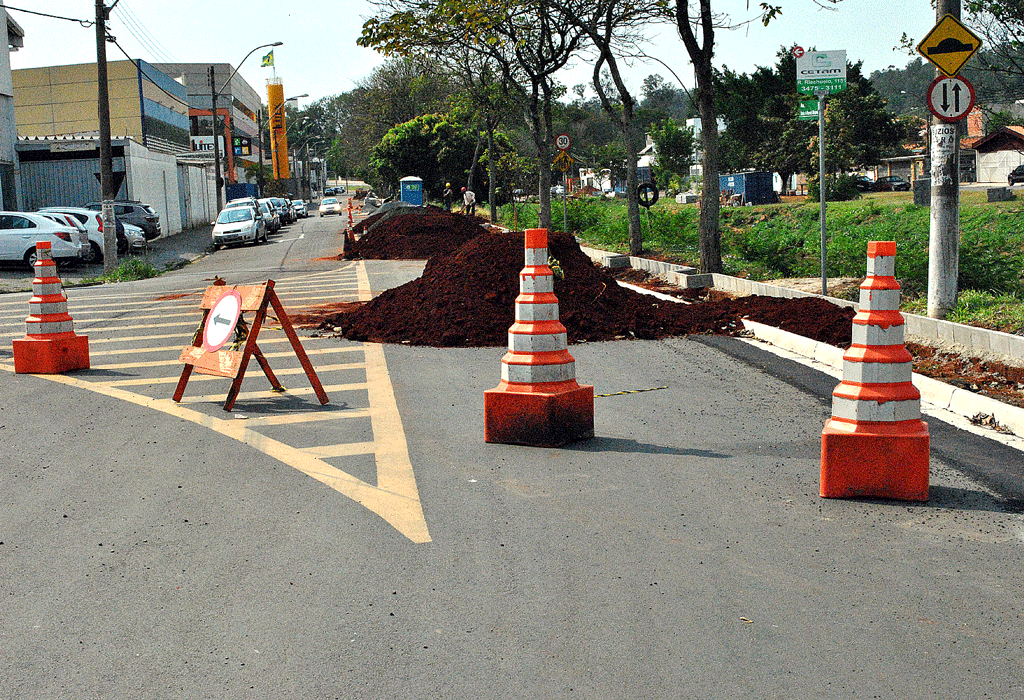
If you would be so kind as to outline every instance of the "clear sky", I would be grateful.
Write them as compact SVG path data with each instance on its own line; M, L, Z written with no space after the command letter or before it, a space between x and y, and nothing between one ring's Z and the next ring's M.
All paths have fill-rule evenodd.
M121 0L111 14L111 31L130 56L153 62L216 62L237 65L253 47L278 41L285 43L275 49L275 68L283 83L286 97L307 93L300 106L319 98L348 91L385 59L374 52L355 45L363 21L372 11L364 0ZM912 57L894 50L904 32L918 41L935 25L935 13L928 0L843 0L832 10L822 9L810 0L779 0L784 13L766 29L758 21L741 30L717 32L716 65L747 73L762 65L773 65L778 47L795 43L820 50L846 50L849 61L863 60L866 73L893 65L903 67ZM31 15L11 9L10 14L25 30L25 47L11 55L12 68L96 62L95 29L74 22ZM685 49L672 27L666 27L653 34L648 53L664 62L691 88L693 79ZM9 7L92 21L95 16L95 0L2 0ZM271 69L259 67L264 49L249 56L239 72L263 96ZM645 76L656 72L674 83L671 73L656 62L633 66L629 74L636 89ZM753 15L746 2L719 0L716 9L732 12L734 22ZM562 77L566 86L589 82L591 70L581 63ZM117 47L108 43L108 61L125 58ZM748 4L756 10L757 0Z

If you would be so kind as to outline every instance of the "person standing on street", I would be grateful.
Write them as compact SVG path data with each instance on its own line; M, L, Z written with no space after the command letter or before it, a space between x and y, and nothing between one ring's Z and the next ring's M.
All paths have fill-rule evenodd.
M476 199L473 191L463 187L462 192L464 205L463 208L463 213L467 213L471 216L475 214Z
M451 212L452 206L455 199L455 195L451 187L451 183L447 182L442 195L442 199L444 207L447 212Z

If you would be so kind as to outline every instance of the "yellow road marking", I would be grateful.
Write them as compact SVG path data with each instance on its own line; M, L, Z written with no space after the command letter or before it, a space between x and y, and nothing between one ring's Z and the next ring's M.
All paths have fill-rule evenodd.
M366 367L369 408L338 411L326 411L303 415L316 416L310 420L330 420L335 418L369 416L374 436L374 442L299 448L293 447L260 434L251 428L274 424L272 420L288 420L291 416L271 416L238 420L233 417L218 418L179 404L168 398L151 398L105 383L94 382L71 375L33 375L38 378L85 390L154 410L194 423L241 442L308 475L372 511L414 543L427 543L431 539L420 501L403 428L382 347L368 344L363 346L366 363L355 363ZM373 486L326 463L321 458L372 453L377 466L377 486ZM369 299L371 294L364 264L355 265L361 300ZM0 370L14 373L14 364L0 364ZM125 338L107 342L125 342L139 338ZM349 351L356 348L346 347L338 350Z
M366 409L341 409L343 410L324 411L266 416L250 417L246 419L248 423L258 426L275 425L287 425L312 422L319 422L335 420L344 420L356 418L365 418L370 416L370 411Z
M352 456L366 454L374 454L375 447L373 442L364 442L360 443L344 443L333 445L321 446L302 448L303 451L316 457L321 458L326 458Z
M224 403L225 393L183 397L180 403ZM364 383L350 383L346 384L324 385L323 389L329 396L333 393L338 392L361 390L366 390L368 386ZM245 400L271 398L282 395L282 392L275 392L271 390L263 390L259 391L240 392L236 398L240 401ZM310 395L314 393L312 387L301 387L294 389L287 389L283 394L294 396Z
M93 384L113 387L118 386L139 386L161 384L176 384L179 380L180 374L173 376L125 379L106 381L94 381ZM344 363L315 368L318 375L331 371L355 369L361 369L365 367L365 363ZM274 374L280 377L284 376L304 374L305 370L300 367L294 367L274 370ZM193 373L189 382L227 380L225 377ZM257 366L253 369L256 373L260 371Z
M175 357L164 360L134 362L99 365L91 364L91 370L114 370L166 366L182 366L176 354ZM350 347L340 347L306 350L307 356L322 355L343 352L361 351L361 347L354 346ZM263 353L268 358L295 357L294 351L282 351L284 352ZM145 349L141 351L148 352L162 350L179 352L185 345L179 345L163 348ZM91 356L115 353L100 353L90 352ZM132 351L116 351L120 354L128 354ZM287 339L283 339L275 342L283 342Z

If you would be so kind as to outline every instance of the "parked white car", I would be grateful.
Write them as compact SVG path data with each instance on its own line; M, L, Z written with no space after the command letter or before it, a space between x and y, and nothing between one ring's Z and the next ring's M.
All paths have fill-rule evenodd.
M30 267L34 266L36 259L36 243L40 241L50 241L53 260L60 262L69 262L81 259L82 251L79 230L67 224L63 225L40 214L2 211L0 215L0 260L11 261L22 261Z
M292 205L295 212L297 218L307 218L309 215L307 207L305 201L301 200L292 200Z
M39 213L43 214L54 213L61 213L73 215L87 230L89 242L89 246L83 251L82 260L87 263L100 263L103 258L103 226L101 213L84 207L55 206L40 209ZM128 235L128 225L118 221L117 250L118 255L122 255L128 252L129 248L140 248L145 246L145 238L139 245L137 237Z
M252 242L256 244L267 241L267 231L265 222L262 215L252 206L237 206L223 209L215 222L211 237L215 246L222 246Z

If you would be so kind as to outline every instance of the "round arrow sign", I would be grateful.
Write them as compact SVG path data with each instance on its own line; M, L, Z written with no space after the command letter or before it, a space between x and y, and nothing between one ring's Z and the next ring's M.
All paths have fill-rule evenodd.
M237 290L232 289L221 297L214 305L207 316L203 332L203 349L210 353L216 352L225 344L232 333L240 317L242 300L240 294Z
M974 105L976 96L973 86L965 78L958 76L953 77L941 76L933 81L929 88L927 96L927 103L930 110L938 119L948 122L953 122L961 120L970 112Z
M797 58L801 58L804 54L804 49L800 46L795 46L792 51L793 56Z

